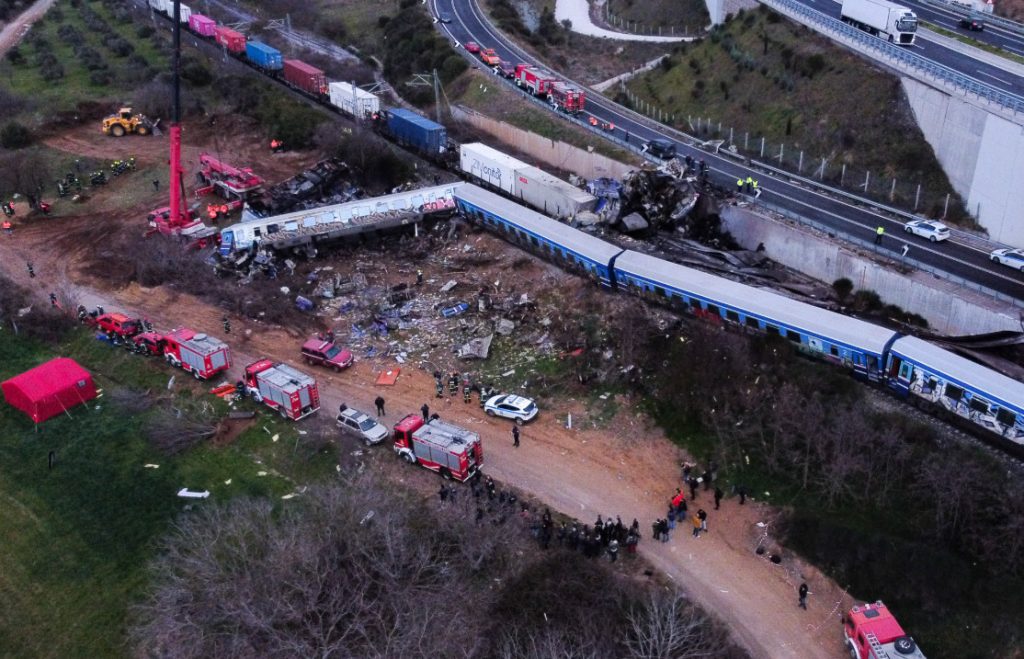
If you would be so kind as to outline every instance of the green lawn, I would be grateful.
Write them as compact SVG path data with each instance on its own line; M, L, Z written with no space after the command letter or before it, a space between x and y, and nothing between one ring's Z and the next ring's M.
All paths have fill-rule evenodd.
M5 330L0 345L0 380L60 354L72 357L93 373L103 397L35 427L24 414L5 404L0 406L0 536L6 540L0 563L0 655L23 657L103 657L127 655L123 642L128 607L144 586L144 566L153 553L155 542L179 513L206 502L178 498L175 493L182 487L211 490L211 501L242 495L279 497L295 490L298 484L321 480L336 470L334 449L312 451L297 430L310 425L287 424L274 415L258 412L256 424L227 446L203 445L172 458L155 451L143 436L145 418L153 411L133 415L117 408L110 394L117 387L145 392L177 407L211 406L222 415L228 406L204 391L206 387L158 362L113 349L80 331L56 350L14 338ZM53 470L47 468L48 452L53 450L58 458ZM176 375L173 393L166 390L170 375Z

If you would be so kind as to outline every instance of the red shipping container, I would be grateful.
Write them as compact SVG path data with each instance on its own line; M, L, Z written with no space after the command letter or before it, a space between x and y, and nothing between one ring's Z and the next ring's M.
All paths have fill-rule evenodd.
M230 53L241 53L245 51L246 41L245 35L229 28L222 26L217 26L214 31L215 40L218 44L224 46Z
M324 72L299 60L287 59L283 61L283 71L285 80L290 84L311 94L324 95L328 94L328 86Z
M192 31L201 36L208 37L213 37L217 26L215 20L201 14L194 13L189 16L189 26Z

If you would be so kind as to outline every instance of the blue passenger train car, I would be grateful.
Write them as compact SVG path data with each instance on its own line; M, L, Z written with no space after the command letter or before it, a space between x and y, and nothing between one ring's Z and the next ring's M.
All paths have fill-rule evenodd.
M468 218L494 231L506 239L540 255L562 267L582 273L597 280L603 287L614 288L614 283L610 265L623 250L593 236L555 221L505 198L471 184L463 184L455 193L456 204L461 212Z
M715 321L729 323L762 333L780 336L792 342L804 352L844 366L867 379L876 380L881 376L885 352L898 334L879 326L800 302L769 291L759 289L630 250L619 255L614 264L614 277L618 288Z

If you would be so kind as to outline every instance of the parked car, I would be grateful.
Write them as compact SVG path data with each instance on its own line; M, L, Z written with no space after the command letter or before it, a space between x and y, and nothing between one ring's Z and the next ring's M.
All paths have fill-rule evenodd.
M307 363L313 365L320 365L340 371L351 366L355 359L350 351L337 345L331 336L318 335L305 342L301 349L302 356Z
M498 416L511 419L520 425L534 419L539 411L535 403L532 399L512 394L504 394L490 397L484 405L485 412L490 416Z
M905 232L925 238L932 242L939 242L947 240L950 236L950 229L942 223L937 221L920 219L908 221L905 225Z
M480 50L480 46L476 42L471 41L464 43L464 48L468 53L476 55Z
M368 446L380 443L389 437L389 430L376 419L353 408L342 405L337 418L337 426L345 433L350 434L361 440Z
M994 250L990 255L991 260L1015 269L1024 272L1024 250L1016 249L1003 248Z

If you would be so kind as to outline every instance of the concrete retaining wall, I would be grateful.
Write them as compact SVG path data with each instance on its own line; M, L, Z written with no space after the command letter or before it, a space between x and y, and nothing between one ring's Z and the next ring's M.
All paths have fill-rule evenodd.
M614 160L603 155L538 135L503 122L492 119L462 107L453 107L452 112L456 119L466 122L550 167L568 171L589 179L604 177L621 178L636 167Z
M972 334L1003 330L1021 330L1017 310L980 296L964 297L964 290L955 284L918 271L905 274L896 270L893 263L879 263L840 245L828 237L734 206L726 206L721 213L723 224L745 248L754 249L760 242L765 245L766 253L772 260L822 281L830 283L842 277L849 278L857 289L872 290L879 294L884 302L923 316L934 330L951 335Z
M1020 210L1024 205L1024 186L1020 185L1021 173L1024 169L1024 127L912 79L902 77L902 83L919 126L934 150L954 188L966 201L968 210L988 232L993 240L1015 246L1024 246L1024 217Z

